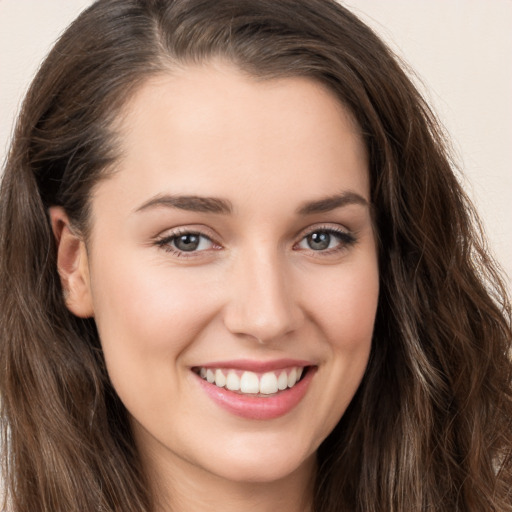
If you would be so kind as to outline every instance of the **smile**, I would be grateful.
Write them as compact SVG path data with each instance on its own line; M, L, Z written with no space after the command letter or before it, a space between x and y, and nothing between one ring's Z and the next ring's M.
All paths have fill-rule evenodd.
M306 362L284 361L269 363L242 362L238 361L233 363L226 362L209 366L196 366L191 369L201 390L215 403L228 412L237 416L251 420L271 420L291 413L303 400L319 367Z
M202 379L220 388L225 388L230 391L242 394L255 395L262 395L269 396L293 387L299 382L303 374L304 367L298 366L262 373L222 368L209 368L201 367L194 370Z

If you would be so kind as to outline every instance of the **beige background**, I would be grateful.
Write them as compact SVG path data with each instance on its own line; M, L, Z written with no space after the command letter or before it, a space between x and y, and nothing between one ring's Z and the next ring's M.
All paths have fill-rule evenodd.
M512 275L512 0L346 0L345 4L377 30L412 67L420 78L427 96L452 136L457 159L464 169L464 184L480 209L492 248L508 275ZM62 30L81 10L90 4L91 0L0 0L0 161L4 160L15 116L24 92L43 57Z

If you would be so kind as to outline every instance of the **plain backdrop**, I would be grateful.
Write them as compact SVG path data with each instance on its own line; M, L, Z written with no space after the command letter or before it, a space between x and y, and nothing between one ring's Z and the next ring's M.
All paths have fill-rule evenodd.
M463 171L463 183L479 209L494 253L508 275L508 284L512 285L512 10L512 0L348 0L343 2L378 32L415 72L417 82L452 137L456 158ZM0 0L0 161L4 161L13 125L22 97L42 59L61 32L80 11L92 3L88 0Z

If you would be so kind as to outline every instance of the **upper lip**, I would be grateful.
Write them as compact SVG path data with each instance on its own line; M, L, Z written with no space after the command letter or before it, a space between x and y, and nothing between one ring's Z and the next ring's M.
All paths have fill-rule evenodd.
M272 371L293 367L302 367L311 366L315 365L311 361L285 358L287 359L269 360L265 361L245 359L227 360L211 362L195 366L197 368L233 369L237 370L250 371L258 373L262 373Z

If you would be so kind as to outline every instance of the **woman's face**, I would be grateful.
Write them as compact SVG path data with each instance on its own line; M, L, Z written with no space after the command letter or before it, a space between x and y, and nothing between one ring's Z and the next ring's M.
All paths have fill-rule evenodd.
M139 448L148 460L172 474L174 468L189 469L236 481L269 482L313 466L315 451L342 416L362 379L369 357L378 293L377 253L369 206L368 160L357 125L331 92L308 78L258 81L219 61L150 80L130 101L119 127L122 155L114 174L97 185L92 198L92 227L84 279L87 293L83 296L96 320L111 382L129 412Z

